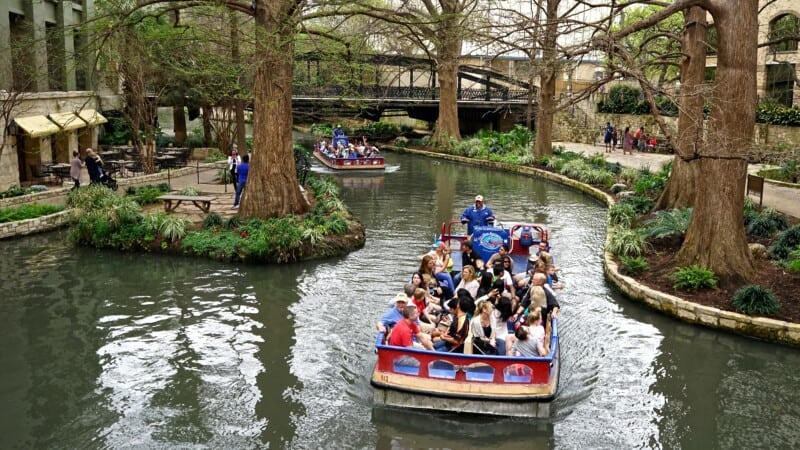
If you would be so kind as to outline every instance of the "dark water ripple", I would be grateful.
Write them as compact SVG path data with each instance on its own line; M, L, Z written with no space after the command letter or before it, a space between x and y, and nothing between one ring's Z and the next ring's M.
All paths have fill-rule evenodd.
M0 303L0 448L513 448L793 448L800 428L799 356L797 351L685 325L623 299L606 285L601 269L606 209L582 194L529 178L387 153L393 171L369 181L342 179L344 199L367 227L367 246L344 257L288 266L235 266L186 259L75 249L65 243L65 232L0 242L0 276L7 295ZM559 395L552 405L552 418L535 420L479 417L374 408L368 379L374 363L374 325L413 271L440 223L458 215L480 192L503 221L533 221L548 224L565 288L561 293L562 372Z

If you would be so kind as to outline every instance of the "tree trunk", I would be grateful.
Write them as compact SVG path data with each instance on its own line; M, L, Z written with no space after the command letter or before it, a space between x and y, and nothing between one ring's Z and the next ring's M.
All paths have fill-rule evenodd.
M211 107L209 103L204 103L201 108L202 108L202 121L204 141L204 146L209 147L212 145L213 138L211 120Z
M295 169L292 136L292 119L291 100L293 73L293 58L294 18L290 16L296 5L293 0L255 0L256 40L256 58L257 64L254 88L254 143L250 161L250 170L240 210L241 215L264 219L292 214L304 214L308 207L299 187Z
M459 59L461 51L462 43L457 31L448 29L444 24L445 30L441 32L442 42L438 48L437 61L437 70L440 89L439 112L436 129L432 140L439 146L449 148L452 138L460 142L461 138L459 127L458 108L457 99Z
M681 62L681 89L677 136L675 148L676 154L673 162L672 171L666 186L655 206L656 210L693 207L696 193L694 155L698 154L703 144L703 110L706 99L704 81L706 58L706 48L704 42L707 38L706 11L699 7L692 7L684 13L686 26L682 42L682 51L685 56Z
M235 141L239 149L239 152L243 154L247 152L246 137L246 131L244 111L245 105L245 101L239 97L234 100L235 120L235 126L236 132ZM241 62L239 40L240 42L238 17L235 12L230 11L230 22L231 56L233 63L238 66Z
M175 143L176 147L182 147L185 143L187 136L186 121L183 101L180 101L179 105L173 107L173 124Z
M758 18L758 0L740 0L736 2L711 1L709 10L714 18L719 38L717 77L713 89L712 108L708 126L709 140L697 157L696 180L697 194L692 219L682 247L676 256L675 262L679 267L694 264L706 267L715 273L723 285L752 281L755 275L755 268L748 247L743 224L743 210L745 179L747 173L748 151L750 147L755 119Z
M543 62L541 74L541 85L539 95L539 110L536 116L536 139L534 152L536 157L552 154L552 135L555 107L556 78L560 68L557 59L558 15L559 0L548 0L545 9L545 18L544 37L542 45L542 58Z

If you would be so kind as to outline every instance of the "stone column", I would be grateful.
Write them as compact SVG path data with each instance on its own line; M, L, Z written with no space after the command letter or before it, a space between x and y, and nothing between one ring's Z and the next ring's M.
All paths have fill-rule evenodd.
M64 90L69 91L76 90L76 78L75 74L76 70L75 64L76 64L74 39L73 4L73 0L59 0L56 10L57 24L59 28L59 34L58 43L59 49L62 53L62 57L60 61L63 65L62 71L64 79Z
M8 91L12 90L13 84L12 59L10 43L11 33L10 34L9 8L6 2L0 2L0 61L6 61L0 65L0 89Z
M40 1L29 1L23 2L25 19L30 29L29 33L27 37L30 41L30 47L28 53L30 57L26 63L31 65L34 79L31 85L31 91L38 92L45 92L49 90L47 63L47 53L45 23L44 2Z

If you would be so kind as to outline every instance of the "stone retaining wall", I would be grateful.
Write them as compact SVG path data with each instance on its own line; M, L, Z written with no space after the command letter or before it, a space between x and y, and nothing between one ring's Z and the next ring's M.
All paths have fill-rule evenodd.
M606 278L630 299L643 303L663 313L690 323L792 346L800 346L800 325L783 321L762 317L754 317L697 304L652 289L620 273L612 254L604 251L604 271ZM420 150L392 147L384 147L390 150L420 155L537 176L575 189L587 194L609 206L616 203L613 197L604 192L585 184L554 173L535 168L475 159ZM606 245L611 237L611 228L607 228Z
M69 222L70 211L67 210L56 213L36 218L19 221L4 223L0 224L0 239L5 239L22 236L54 230L61 227L66 226Z

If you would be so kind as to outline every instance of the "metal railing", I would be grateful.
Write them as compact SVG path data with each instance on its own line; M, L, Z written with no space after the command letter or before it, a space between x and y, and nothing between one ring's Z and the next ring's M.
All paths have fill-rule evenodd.
M345 98L354 97L375 99L426 100L438 100L440 96L440 88L420 87L363 86L293 86L293 95L297 97L336 98ZM469 89L457 89L457 100L493 102L501 101L508 102L523 102L527 101L529 91L522 89Z

